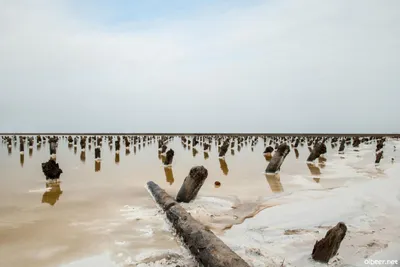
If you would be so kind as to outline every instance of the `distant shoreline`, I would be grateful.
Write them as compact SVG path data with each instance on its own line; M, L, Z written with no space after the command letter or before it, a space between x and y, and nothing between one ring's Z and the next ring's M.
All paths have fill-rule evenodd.
M399 133L361 133L103 133L97 132L99 133L0 133L1 136L7 136L11 135L22 136L34 136L38 135L59 136L71 135L78 136L84 135L91 136L114 136L118 135L125 136L125 135L132 136L158 136L162 135L175 136L222 136L284 136L324 136L331 137L354 136L362 137L365 136L369 137L371 136L375 137L380 136L396 137L400 137Z

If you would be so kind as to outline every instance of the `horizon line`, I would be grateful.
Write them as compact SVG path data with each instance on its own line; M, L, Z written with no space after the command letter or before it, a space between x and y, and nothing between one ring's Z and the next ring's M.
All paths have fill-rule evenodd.
M178 136L187 135L191 136L200 135L229 135L233 136L235 135L258 136L322 136L320 135L329 136L392 136L390 137L396 136L396 137L400 136L400 133L321 133L259 133L227 133L211 133L188 133L190 132L182 133L177 132L175 133L144 133L134 133L124 132L126 133L118 132L81 132L44 132L18 132L11 132L9 133L0 133L1 136L12 135L19 135L17 136L26 135L54 135L58 136L69 135L104 135L108 136L113 135L140 135L144 136L163 135L169 135Z

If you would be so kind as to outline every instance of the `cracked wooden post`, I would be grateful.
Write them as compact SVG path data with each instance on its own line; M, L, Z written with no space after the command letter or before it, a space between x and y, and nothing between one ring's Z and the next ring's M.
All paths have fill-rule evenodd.
M196 166L191 169L188 176L185 179L177 195L176 200L179 202L183 202L188 203L194 199L195 199L199 191L208 175L208 172L206 168L202 166Z
M97 160L97 161L101 159L101 151L99 147L95 148L95 160Z
M316 159L320 157L321 155L326 153L327 152L326 145L323 143L317 143L314 147L311 153L307 159L307 162L312 162Z
M173 160L174 154L174 152L171 148L166 154L166 155L165 159L163 163L165 164L163 165L171 165Z
M51 180L60 178L60 176L63 172L59 167L59 165L54 159L50 159L48 162L42 163L42 170L45 175L46 179L46 180L51 179Z
M229 147L229 141L226 141L221 147L220 149L219 156L220 157L224 157Z
M271 146L268 146L264 151L264 153L263 153L265 157L270 159L271 157L272 159L272 153L274 150L275 149Z
M199 142L197 139L197 137L194 137L193 140L193 147L195 147Z
M120 140L117 139L115 142L115 150L116 154L119 154L120 150Z
M208 229L204 225L197 221L169 195L154 182L150 181L147 185L149 191L152 195L155 201L164 212L173 229L197 261L202 266L225 267L227 266L244 267L249 267L249 265Z
M51 157L55 157L56 155L57 143L55 139L50 139L49 142L50 155Z
M345 236L347 231L347 227L343 222L339 222L338 224L327 232L324 238L316 242L313 249L312 254L312 258L317 261L321 262L328 263L330 259L336 255L339 249L341 243Z
M344 152L346 141L344 138L341 142L339 149L339 154L343 154Z
M284 160L289 153L290 152L290 148L286 143L282 143L284 144L279 145L271 160L266 169L266 173L275 173L280 170L280 168Z
M21 138L20 140L20 153L21 155L24 154L24 142Z
M375 164L379 164L383 156L383 148L384 144L382 140L379 140L376 147L376 155Z

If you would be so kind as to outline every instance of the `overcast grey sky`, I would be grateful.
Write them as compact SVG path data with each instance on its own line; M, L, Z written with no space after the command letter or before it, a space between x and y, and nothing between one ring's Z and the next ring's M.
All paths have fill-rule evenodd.
M400 0L395 0L251 0L247 1L205 0L94 1L60 0L0 0L0 132L220 132L400 132Z

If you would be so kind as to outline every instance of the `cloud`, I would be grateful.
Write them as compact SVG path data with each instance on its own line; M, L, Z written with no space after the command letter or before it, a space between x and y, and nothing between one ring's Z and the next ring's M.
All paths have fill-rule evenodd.
M175 17L159 20L155 18L139 21L126 19L118 23L103 22L101 17L75 15L70 1L0 1L0 93L0 131L45 131L168 132L400 132L400 127L394 123L400 119L395 107L400 96L400 78L397 73L400 68L400 4L397 0L377 1L319 1L315 0L301 1L290 0L265 2L220 9L216 12L196 12L193 16Z

